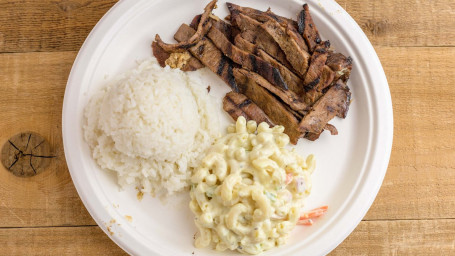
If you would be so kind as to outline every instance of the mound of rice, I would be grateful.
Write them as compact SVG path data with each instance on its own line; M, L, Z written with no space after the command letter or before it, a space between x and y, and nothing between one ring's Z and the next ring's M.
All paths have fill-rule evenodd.
M204 152L219 135L219 123L217 114L206 89L202 82L198 71L185 73L177 69L161 68L154 58L143 62L137 68L123 74L96 92L90 100L85 109L84 136L92 151L93 157L102 168L117 172L119 186L136 185L142 192L157 195L169 195L182 190L187 186L187 181L191 174L191 170L197 166Z

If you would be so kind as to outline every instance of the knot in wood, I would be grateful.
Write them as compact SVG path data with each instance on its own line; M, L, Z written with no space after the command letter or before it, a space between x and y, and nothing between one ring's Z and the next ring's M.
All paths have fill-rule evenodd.
M1 160L4 167L15 175L21 177L30 177L42 172L48 167L51 160L54 156L52 155L49 143L41 135L31 132L25 132L15 135L7 140L3 146Z

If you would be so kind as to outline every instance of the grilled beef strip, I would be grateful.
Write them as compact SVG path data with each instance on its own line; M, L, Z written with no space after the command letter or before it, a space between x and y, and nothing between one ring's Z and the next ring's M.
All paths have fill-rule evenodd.
M231 20L232 24L238 27L242 32L242 38L243 38L251 43L255 44L257 48L261 48L276 59L281 63L293 71L292 65L287 61L286 56L274 39L270 36L260 27L261 23L243 14L234 11L231 15Z
M338 132L335 126L332 125L327 123L323 130L319 133L306 133L304 137L305 138L311 141L314 141L318 139L324 130L328 130L331 134L332 135L338 135Z
M278 44L285 54L287 59L300 76L304 76L307 71L310 57L309 53L301 49L297 44L295 40L286 33L286 29L282 27L279 23L273 20L270 20L261 25L261 26Z
M313 88L309 90L305 93L305 102L310 105L312 105L324 94L324 90L335 83L336 82L335 77L336 72L334 72L331 68L326 65L323 68L322 73L320 77L319 83Z
M274 126L273 122L269 118L262 109L260 109L257 105L244 95L239 93L233 92L229 92L223 99L223 108L235 121L239 116L243 116L247 121L252 120L256 121L258 123L265 122L271 126Z
M294 115L288 111L284 105L277 99L266 89L259 85L253 80L250 79L240 71L242 69L234 68L234 76L239 87L240 92L242 93L250 99L261 108L264 112L270 119L273 123L285 126L285 132L290 138L291 144L296 144L298 140L302 135L298 128L298 121Z
M328 56L328 51L330 47L330 41L326 41L316 46L310 60L310 64L304 80L304 85L306 90L310 90L320 83L322 73Z
M161 67L165 67L166 66L165 61L170 57L170 53L169 53L159 46L157 42L155 41L153 41L151 46L152 46L153 55L154 55L158 62Z
M274 67L278 69L284 80L287 84L290 91L294 92L296 95L301 96L305 93L304 88L302 85L303 83L302 79L295 74L286 67L271 56L266 52L261 49L259 49L257 54L260 57L271 64Z
M242 37L242 34L240 34L236 36L234 40L234 44L239 48L252 54L253 54L257 55L259 48L254 44L247 40Z
M258 74L245 69L242 69L238 71L245 76L250 80L263 87L279 98L285 103L290 106L293 110L298 111L307 109L307 105L302 101L300 97L293 92L289 90L283 90L275 86L268 82L268 81Z
M254 54L260 57L271 64L274 67L278 69L284 80L288 86L289 89L298 95L303 95L304 92L302 84L304 82L296 75L286 67L266 52L255 45L242 38L241 33L235 37L234 43L237 47L252 54Z
M345 116L349 108L351 94L349 88L344 84L342 80L338 80L336 84L329 89L313 106L311 111L300 121L299 128L301 132L321 133L325 126L331 119L337 115L340 116Z
M287 111L289 112L297 118L297 120L301 120L302 119L304 115L301 112L293 110L289 105L285 104L282 105L285 106Z
M327 123L325 127L324 126L324 130L328 130L331 134L332 135L338 135L338 131L334 125Z
M234 42L234 38L241 32L239 28L228 23L222 20L218 17L214 15L211 15L210 20L211 23L212 21L212 26L216 26L216 28L220 30L229 40L230 42ZM199 23L202 15L196 15L193 19L189 26L192 28L196 30Z
M254 55L240 49L231 43L224 35L221 31L216 28L214 24L207 35L212 41L226 56L235 62L250 70L259 74L272 84L277 86L284 90L288 90L288 87L278 70L271 65L267 62L260 58Z
M347 57L340 53L329 52L326 63L327 67L328 65L335 73L336 71L335 81L338 81L338 79L341 79L346 83L349 78L352 68L352 59L351 57Z
M310 140L310 141L314 141L318 139L319 139L319 138L322 133L322 131L319 133L311 133L309 132L304 135L304 138Z
M235 65L231 60L224 56L222 52L207 38L203 37L197 44L189 48L190 53L202 62L206 66L215 73L232 88L232 90L237 92L238 88L233 75L233 69ZM186 24L182 24L174 36L175 40L180 41L178 42L185 41L197 32Z
M284 25L284 24L289 23L295 27L296 29L297 27L297 22L291 19L281 16L278 15L272 12L270 8L266 11L265 12L249 7L244 7L228 2L226 4L228 8L231 12L234 11L242 13L252 18L261 22L265 22L272 18L277 21Z
M178 51L182 52L198 43L205 35L209 30L211 28L212 22L210 22L210 15L215 7L218 0L213 0L204 8L204 12L201 17L196 32L189 38L176 44L167 44L163 42L158 34L156 35L155 39L160 47L169 52L173 52Z
M228 42L234 43L234 39L237 35L241 33L240 29L239 28L228 23L220 19L216 20L212 19L213 25L216 28L223 33L225 37L230 41Z
M310 13L308 4L304 4L303 9L299 14L297 18L298 28L299 33L302 35L306 42L311 53L312 52L313 52L316 46L322 42L317 28L312 18Z
M238 12L243 14L262 23L264 23L270 20L273 20L277 22L282 26L286 28L286 31L290 37L294 40L301 49L308 52L308 48L304 40L298 31L297 26L297 22L287 18L277 15L270 10L270 8L265 12L255 9L247 7L243 7L230 3L226 3L230 11Z

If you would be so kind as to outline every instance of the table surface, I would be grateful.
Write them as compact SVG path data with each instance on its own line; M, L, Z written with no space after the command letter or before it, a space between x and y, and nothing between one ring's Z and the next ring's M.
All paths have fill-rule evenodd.
M357 21L374 45L387 75L392 97L395 123L393 149L386 177L377 198L368 213L355 230L331 255L453 255L455 248L455 110L455 47L455 1L439 0L426 1L410 0L338 0L339 4ZM65 255L69 254L88 255L98 254L123 255L123 251L109 239L96 224L83 205L71 180L64 158L61 129L61 109L67 77L78 50L94 25L116 1L110 0L26 0L18 1L0 0L0 91L3 98L0 102L0 147L11 136L24 131L34 131L44 136L50 143L56 155L48 169L39 175L28 178L18 178L0 166L0 246L3 255Z

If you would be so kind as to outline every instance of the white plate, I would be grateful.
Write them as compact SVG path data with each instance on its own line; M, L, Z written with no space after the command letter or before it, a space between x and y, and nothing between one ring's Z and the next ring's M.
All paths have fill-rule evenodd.
M196 230L192 220L193 216L187 206L188 195L184 195L163 205L159 200L146 195L142 201L137 201L135 188L119 191L114 174L99 169L91 157L90 151L83 139L81 125L84 106L95 88L105 83L106 79L135 66L137 61L152 56L150 45L156 33L160 34L165 41L172 42L172 36L181 23L189 23L194 15L201 13L208 0L189 1L185 0L124 0L115 5L102 19L93 30L80 50L69 77L64 99L62 127L66 160L79 195L92 216L101 228L121 247L132 255L192 255L210 255L215 252L206 249L200 250L193 247L193 235ZM392 144L393 123L391 99L386 77L374 49L355 21L335 1L309 1L311 12L320 32L324 39L329 39L336 50L353 58L354 64L349 84L353 94L353 101L347 118L343 120L337 118L332 122L339 130L339 136L330 136L327 131L315 142L301 140L296 149L304 155L314 153L317 159L317 168L313 176L313 189L305 208L308 209L329 204L329 212L310 227L296 227L287 245L268 251L262 255L323 255L331 251L349 235L367 212L381 185L387 168ZM270 6L274 12L287 17L294 17L301 10L303 2L297 1L233 0L234 3L265 10ZM212 85L212 95L220 99L229 88L214 75L209 75L206 82ZM228 13L222 0L214 12L222 18ZM132 223L126 220L125 215L132 216ZM225 123L230 120L222 113Z

